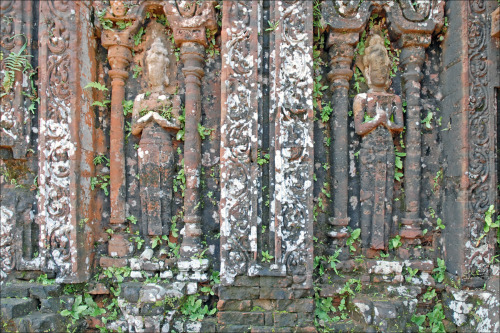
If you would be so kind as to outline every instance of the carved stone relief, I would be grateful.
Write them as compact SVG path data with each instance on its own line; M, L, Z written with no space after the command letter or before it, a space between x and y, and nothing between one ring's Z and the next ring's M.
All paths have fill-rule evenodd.
M384 13L388 24L390 36L402 46L401 58L402 76L404 87L404 97L407 103L407 118L405 172L404 176L405 196L405 215L401 221L403 226L399 233L402 238L413 240L422 236L421 225L420 185L421 173L421 120L420 91L425 50L429 46L432 33L440 30L443 24L443 2L430 0L415 4L405 0L400 2L384 1L326 1L322 7L322 14L329 27L329 36L328 43L330 47L331 63L331 71L329 76L334 94L332 104L336 105L331 126L335 128L333 148L334 159L332 173L335 183L333 199L334 203L334 215L331 221L335 229L330 235L334 238L347 237L346 230L339 228L348 224L347 217L348 176L347 159L347 123L345 114L347 105L347 91L342 92L342 88L351 76L350 63L354 55L353 48L373 13ZM390 220L392 207L392 187L381 183L392 183L393 176L391 172L394 158L393 147L386 151L390 160L385 176L375 177L374 183L380 182L379 191L370 191L365 188L370 182L369 178L362 180L359 198L366 211L361 213L361 227L364 246L381 249L387 246L388 231L383 228L375 228L380 240L370 244L369 238L376 235L367 236L369 221L377 218L376 212L386 211L378 217L384 216L382 225L389 229L394 223ZM368 157L373 154L366 153L368 143L365 136L360 154L362 173L369 174L368 168L378 169ZM384 192L389 195L387 204L381 199L381 206L372 213L368 206L376 203L378 195L385 196ZM359 114L355 119L356 131L364 137L367 133L358 129L362 123L363 115ZM399 129L403 122L402 117L397 121ZM387 147L392 147L391 140L387 140ZM399 112L393 112L396 119ZM356 98L359 104L361 96ZM358 104L358 112L362 107ZM394 106L396 111L400 106Z
M3 56L0 64L2 71L0 78L2 82L2 86L0 90L0 103L2 110L0 117L0 158L26 159L26 154L30 144L30 136L31 126L29 106L34 111L37 95L36 88L31 85L31 77L36 74L31 64L33 56L31 55L32 41L32 6L31 2L3 1L0 6L1 36L0 46Z
M140 179L142 216L141 223L144 235L168 235L170 231L170 222L172 218L172 190L175 166L175 156L172 141L180 127L178 118L180 109L180 98L176 95L165 94L165 89L169 84L169 78L167 73L170 62L170 53L161 38L157 37L152 44L146 55L146 63L149 85L148 94L140 94L135 99L132 118L132 134L141 136L138 150L139 162L139 175Z
M385 47L383 38L377 33L367 40L364 56L359 59L358 64L363 73L370 88L367 93L359 94L355 97L353 108L356 133L363 137L360 151L361 185L360 199L361 203L361 233L363 242L362 247L374 250L380 250L387 249L390 229L392 224L392 208L394 180L394 153L393 134L403 131L403 118L401 98L387 92L390 82L389 74L391 63Z
M272 106L270 112L275 118L274 142L275 146L275 181L274 194L271 201L271 219L274 220L276 233L276 263L286 266L286 273L293 276L296 284L308 288L312 286L312 198L313 150L312 127L313 118L312 101L312 23L309 18L313 15L311 2L295 1L285 1L275 4L274 10L275 20L280 22L280 28L276 31L275 47L271 56L275 72L275 78L271 91Z
M38 221L40 228L41 268L56 273L59 281L82 281L89 273L90 263L87 257L89 248L93 245L89 226L80 223L81 219L93 220L91 209L92 199L84 194L90 190L90 175L80 175L81 162L93 157L92 144L92 122L81 121L87 116L91 116L89 97L82 93L83 80L93 81L91 70L85 70L92 65L92 45L89 41L90 30L88 22L82 22L79 15L87 16L89 8L84 4L77 6L73 2L48 1L40 3L40 22L44 22L40 30L40 97L39 128L40 136L38 147L40 152L39 175L38 179L40 192ZM78 54L79 43L89 43L89 53L84 55ZM80 137L80 133L88 134L87 139ZM76 57L84 64L79 67ZM84 170L89 168L83 163Z
M261 135L258 113L260 89L259 81L260 54L259 37L262 4L255 2L235 2L224 8L227 19L223 23L224 37L223 100L222 148L221 152L222 170L221 226L223 255L221 260L222 280L225 284L231 284L236 275L263 276L293 276L297 288L307 288L311 285L312 231L312 70L312 41L310 16L312 11L310 4L297 1L276 2L270 7L274 22L279 22L274 40L271 44L270 65L271 107L269 111L271 142L270 159L270 206L269 226L272 245L270 251L265 253L273 259L262 259L262 227L262 217L258 216L259 193L261 172L258 163Z
M488 57L487 42L489 38L488 22L485 1L469 1L468 26L468 37L467 42L468 48L469 94L468 108L469 120L469 169L468 173L469 183L469 210L468 227L469 239L465 245L466 251L466 261L465 265L467 273L486 274L493 254L491 243L487 238L480 238L485 224L485 213L495 201L495 175L492 171L493 167L491 154L494 143L492 139L489 124L492 118L492 105L488 83Z

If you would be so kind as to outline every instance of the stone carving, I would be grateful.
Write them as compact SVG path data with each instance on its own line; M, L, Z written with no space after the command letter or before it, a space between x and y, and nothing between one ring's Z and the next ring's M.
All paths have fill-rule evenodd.
M273 66L276 72L271 94L272 107L270 113L275 115L274 141L275 181L274 193L271 202L271 219L275 224L276 235L275 262L286 266L286 274L294 276L294 282L306 288L312 285L312 218L313 144L312 125L313 121L312 98L312 20L312 3L300 1L284 1L275 3L274 13L275 20L280 22L274 49Z
M122 21L132 23L123 30L115 29L104 29L101 37L102 45L108 49L108 56L110 65L112 69L109 74L112 79L111 106L110 155L110 195L111 213L110 222L113 224L120 224L125 222L126 179L125 174L124 134L123 132L124 124L123 107L122 102L125 97L125 83L128 78L127 68L132 59L132 54L133 42L132 37L141 22L140 16L131 14L127 16L128 10L122 1L111 1L104 17L112 22Z
M12 271L15 266L14 251L14 242L12 230L14 226L12 222L15 218L14 216L15 212L2 205L0 208L0 256L1 260L0 267L0 280L6 279L8 274Z
M132 134L141 136L138 152L139 158L139 171L141 190L142 224L144 235L168 235L170 230L170 223L172 215L172 184L174 176L175 161L175 154L172 141L176 131L180 129L178 118L180 107L180 99L178 95L172 96L165 93L165 89L169 84L169 78L167 73L170 62L169 53L159 36L154 41L146 54L146 62L150 95L140 94L135 99L132 118Z
M29 107L32 103L29 98L36 99L36 90L31 88L31 84L22 84L30 81L31 76L34 72L30 65L32 58L31 54L32 20L32 4L28 2L10 1L3 1L0 7L0 26L1 31L0 48L3 54L2 60L0 64L0 77L2 84L0 88L0 103L2 111L0 115L0 158L25 159L27 151L30 145L30 136L31 126ZM22 21L22 25L15 22L16 19ZM9 152L4 152L5 147Z
M186 178L186 185L184 203L184 214L185 231L180 250L181 260L179 264L180 273L177 278L181 280L190 278L195 280L202 280L207 278L206 274L199 274L206 269L209 263L205 258L200 268L200 261L190 259L203 251L200 239L201 233L200 194L201 154L201 139L198 129L201 119L201 89L205 63L205 47L207 46L206 29L217 29L217 24L215 18L215 1L166 1L164 5L164 9L171 26L176 45L180 47L180 58L183 64L183 73L185 77L185 112L186 110L184 153L184 171ZM190 277L186 276L189 269L195 271Z
M345 238L347 235L345 227L348 223L347 214L348 177L347 148L347 124L345 112L338 115L339 111L346 110L348 103L346 91L342 88L351 76L350 64L353 56L353 47L357 42L360 34L365 28L373 12L385 11L391 38L398 39L402 47L401 58L402 76L404 83L404 95L407 102L407 118L408 127L406 132L407 154L405 161L405 217L401 220L403 227L400 232L401 237L411 239L422 237L420 213L421 141L420 129L421 125L420 84L422 67L425 57L425 49L429 46L432 33L440 30L443 25L444 1L440 0L419 1L417 5L407 0L397 2L368 0L366 1L337 0L322 2L322 15L329 27L328 43L331 57L329 78L332 83L334 112L332 119L333 149L335 159L331 168L335 184L333 197L334 205L334 216L330 221L336 229L329 235L335 238Z
M89 5L66 1L45 1L40 3L40 20L41 24L39 32L40 44L40 98L39 121L39 176L38 180L40 193L38 223L40 227L40 268L57 273L58 281L77 282L85 280L88 276L90 265L87 255L93 246L93 242L89 227L80 220L90 221L93 217L91 206L94 200L89 196L91 167L85 166L86 174L81 171L82 161L91 160L94 156L91 146L94 124L92 120L94 116L90 105L89 96L82 91L82 79L93 81L94 77L91 72L93 48L89 42L88 53L82 55L78 51L83 43L87 44L90 37L90 22L75 19L81 15L89 15ZM82 133L87 133L84 137L78 136Z
M353 106L355 130L357 134L363 137L360 150L361 188L360 192L362 243L363 247L375 250L382 250L387 248L389 233L392 222L392 206L394 179L394 164L395 156L394 151L393 134L403 131L403 118L401 98L393 94L387 92L391 81L389 77L391 63L384 45L384 40L379 34L375 34L366 41L365 55L356 63L362 71L370 89L367 93L359 94L355 97Z
M49 31L53 32L52 36L58 36L62 38L51 38L48 32L46 73L47 77L46 93L47 97L47 109L43 110L40 119L40 129L39 150L43 152L39 179L41 199L40 204L41 217L46 221L40 223L42 239L39 248L48 250L44 257L47 261L46 265L51 270L56 270L63 276L71 273L71 252L67 256L69 243L67 240L61 241L62 237L66 238L67 227L71 224L70 217L72 210L70 196L70 158L74 155L76 148L70 135L69 118L71 114L71 106L69 82L70 65L70 56L68 51L70 34L64 24L70 23L60 17L70 16L69 8L65 7L59 9L54 7L57 3L48 2L43 4L46 14Z
M221 147L221 175L222 179L221 194L221 244L222 249L221 264L221 275L223 284L230 284L236 275L246 274L251 260L257 250L256 235L256 226L252 229L252 223L256 223L257 219L256 173L256 163L252 163L252 151L256 153L258 148L257 140L252 140L256 135L258 125L257 120L254 116L258 111L256 84L258 80L258 68L257 31L258 9L260 5L255 1L234 1L223 7L224 12L223 29L228 32L223 43L222 98L226 102L222 104L222 117L223 121Z
M495 186L494 175L490 172L492 145L491 137L487 125L491 122L490 100L488 86L488 61L487 57L488 25L485 2L481 0L469 1L468 38L469 82L469 165L469 223L468 227L469 241L465 244L466 252L466 269L469 274L473 272L481 274L487 273L492 254L491 250L488 245L488 238L479 239L484 226L485 213L491 204L495 203Z

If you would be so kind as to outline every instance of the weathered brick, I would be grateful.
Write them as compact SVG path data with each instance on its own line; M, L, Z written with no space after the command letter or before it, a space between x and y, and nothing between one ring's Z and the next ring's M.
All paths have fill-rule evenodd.
M218 312L218 319L220 324L244 325L255 325L260 326L264 325L264 313L250 312Z
M36 300L29 298L31 299L3 298L1 304L1 313L4 320L8 320L26 315L33 311L37 310L37 304Z
M214 318L210 318L206 317L202 322L201 328L200 332L207 333L211 333L216 332L216 327L217 323L215 319Z
M219 322L219 326L218 327L217 332L222 333L233 333L237 332L239 333L250 332L250 326L246 325L227 325Z
M419 271L430 272L434 269L434 265L432 260L419 260L417 261L411 261L409 262L409 266L413 269L418 269Z
M143 304L139 311L140 315L145 316L152 316L161 315L165 313L165 310L162 302L158 302L160 303L147 303Z
M258 299L253 301L253 308L259 308L266 311L272 311L277 309L277 305L276 300L264 299Z
M297 314L295 313L275 313L274 316L274 322L275 326L280 327L292 327L296 325L297 321Z
M239 299L243 300L247 299L255 299L259 298L259 287L231 287L221 286L219 291L219 295L220 299L228 300L235 299Z
M260 277L260 286L266 288L283 288L290 287L292 283L292 278L288 276L286 277L282 277L262 276L264 277Z
M220 311L251 311L252 309L252 301L248 300L219 300L217 304L217 309Z
M37 298L42 299L50 297L57 297L61 295L62 293L62 289L61 285L56 284L54 285L40 285L34 286L30 288L30 292L31 296Z
M128 255L129 253L129 247L130 243L123 235L119 234L113 234L108 242L108 253L113 257L124 257Z
M261 288L260 291L260 298L263 299L292 299L293 297L293 291L284 289L274 288Z
M17 317L14 321L17 327L16 331L21 332L68 332L67 325L70 318L59 316L61 315L50 313L46 313L34 312L34 313L18 318Z
M108 289L104 284L100 283L96 283L92 285L91 286L89 289L89 294L94 295L103 295L108 294L110 293Z
M272 312L266 312L264 313L265 321L265 325L268 326L274 326L274 317Z
M259 277L240 276L236 276L234 281L235 282L231 284L234 286L255 287L259 286L260 282Z
M284 311L297 313L302 312L313 312L314 310L314 300L312 299L297 299L295 300L278 300L277 303L278 304L277 309L280 311Z
M49 312L55 313L60 312L62 307L61 301L59 297L51 297L49 298L40 300L41 303L40 312L51 313Z
M312 313L297 313L297 325L300 327L314 327L314 314Z
M308 326L306 327L297 327L295 331L295 333L316 333L318 332L315 326Z
M15 284L7 283L3 285L2 285L0 290L0 294L2 298L6 298L11 297L19 298L28 297L29 295L29 288L34 285L30 284L26 284L22 283Z
M105 257L101 257L100 259L100 263L101 267L105 268L112 267L126 267L127 265L127 259L123 258L117 258Z
M133 303L137 303L139 299L140 293L140 289L142 288L143 284L138 282L131 282L129 283L124 283L123 282L120 296L126 299L128 302Z

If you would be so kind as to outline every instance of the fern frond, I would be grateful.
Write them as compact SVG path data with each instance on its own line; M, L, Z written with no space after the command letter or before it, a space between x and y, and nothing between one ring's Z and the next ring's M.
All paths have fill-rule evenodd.
M84 89L93 88L97 89L101 91L108 91L108 88L107 88L103 85L97 82L89 82L84 88Z
M94 101L92 104L92 106L106 107L106 105L110 103L110 100L104 100L103 102L99 101Z

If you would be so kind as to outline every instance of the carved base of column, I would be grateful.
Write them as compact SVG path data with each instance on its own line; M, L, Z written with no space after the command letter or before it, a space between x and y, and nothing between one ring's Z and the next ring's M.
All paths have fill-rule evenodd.
M328 219L330 225L337 226L348 226L349 222L350 222L350 218L348 217L344 218L332 217Z
M200 259L194 258L190 260L183 260L178 262L177 265L180 273L176 276L178 281L188 281L205 282L209 280L207 273L210 263L208 259Z
M421 223L421 219L406 218L402 218L401 220L403 226L399 233L402 238L410 239L421 238L423 235L422 231L420 227Z

